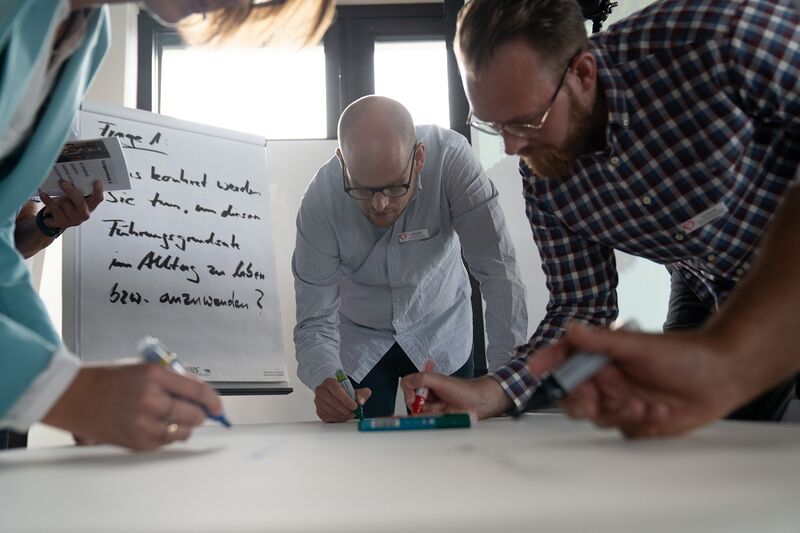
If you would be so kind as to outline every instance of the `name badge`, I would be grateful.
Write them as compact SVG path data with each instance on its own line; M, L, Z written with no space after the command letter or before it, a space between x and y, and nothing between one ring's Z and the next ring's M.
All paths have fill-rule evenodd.
M427 229L421 229L405 232L401 232L398 238L400 243L410 242L417 240L429 238L429 234Z
M691 233L724 215L728 212L728 207L722 202L720 202L698 214L694 217L684 222L680 226L680 230L686 233Z

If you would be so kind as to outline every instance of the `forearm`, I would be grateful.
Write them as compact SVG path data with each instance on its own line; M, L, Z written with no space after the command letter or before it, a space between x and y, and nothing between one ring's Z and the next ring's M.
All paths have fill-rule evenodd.
M17 221L14 232L15 244L16 248L24 258L28 259L51 244L55 239L48 237L41 233L36 225L35 216L31 216Z
M327 378L334 377L335 371L341 367L341 362L339 354L339 338L338 331L321 331L317 328L312 328L307 324L299 324L295 329L294 336L298 366L297 373L300 380L313 391L318 386Z
M714 337L721 339L720 350L728 351L727 357L739 372L738 377L748 394L760 392L800 371L800 279L797 275L800 271L800 187L796 186L785 198L781 208L773 220L762 242L758 257L749 274L741 282L706 328Z
M493 370L504 364L514 356L516 347L526 342L528 321L527 310L525 299L525 289L515 272L509 277L491 276L476 274L485 303L484 317L486 326L487 340L487 358L489 369Z

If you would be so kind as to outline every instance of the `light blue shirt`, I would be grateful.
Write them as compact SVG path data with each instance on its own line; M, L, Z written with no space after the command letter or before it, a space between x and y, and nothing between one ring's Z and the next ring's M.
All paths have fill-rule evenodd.
M106 9L94 9L89 13L84 37L79 47L65 63L51 91L51 98L43 105L35 126L20 152L0 161L0 420L4 417L31 386L49 367L54 354L64 351L61 341L30 281L30 277L22 259L15 247L13 229L17 211L36 190L49 171L69 133L75 112L108 46L108 15ZM0 81L0 132L7 131L29 89L31 74L43 55L50 56L52 49L45 44L49 35L56 31L63 0L3 0L0 4ZM37 416L44 414L49 406L41 403L36 405ZM63 388L68 384L62 381L59 386Z
M340 163L334 156L316 174L305 193L297 218L297 239L292 265L295 281L297 324L294 331L299 378L313 390L340 367L357 382L362 380L396 341L420 370L428 357L435 361L437 371L448 375L459 369L469 358L473 343L470 284L462 260L461 251L480 285L484 300L489 368L496 368L511 358L513 348L526 340L527 313L513 246L497 199L498 194L466 140L457 133L435 126L417 126L417 139L426 145L425 161L413 199L389 230L376 229L344 190Z

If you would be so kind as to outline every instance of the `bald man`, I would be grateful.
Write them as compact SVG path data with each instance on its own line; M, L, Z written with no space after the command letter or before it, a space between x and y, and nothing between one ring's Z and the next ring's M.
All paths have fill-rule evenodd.
M400 103L384 97L368 96L353 103L343 112L339 124L339 147L334 156L316 174L304 195L297 218L297 239L292 265L295 281L297 324L294 331L299 378L315 392L316 413L325 422L340 422L352 418L357 405L333 376L341 367L353 383L366 417L393 415L399 378L422 369L429 358L438 372L464 378L473 377L471 287L461 257L462 251L486 301L487 359L491 369L508 361L527 334L527 313L514 251L498 201L497 192L464 137L437 126L414 126L410 113Z

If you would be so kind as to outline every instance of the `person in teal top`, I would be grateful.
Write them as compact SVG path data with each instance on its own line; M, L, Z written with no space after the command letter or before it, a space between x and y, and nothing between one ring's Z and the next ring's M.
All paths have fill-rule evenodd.
M85 440L116 444L138 450L151 449L176 440L183 440L205 419L203 408L215 416L222 412L221 400L206 383L168 371L158 365L124 364L84 367L64 346L31 284L30 276L14 243L14 221L18 212L47 175L68 134L77 109L109 46L109 16L103 1L92 0L4 0L0 5L0 427L23 431L38 420L72 432ZM306 1L299 10L297 0L252 3L248 0L147 0L144 4L156 17L168 23L178 23L193 40L212 43L289 41L288 36L303 45L316 41L331 22L333 0Z

